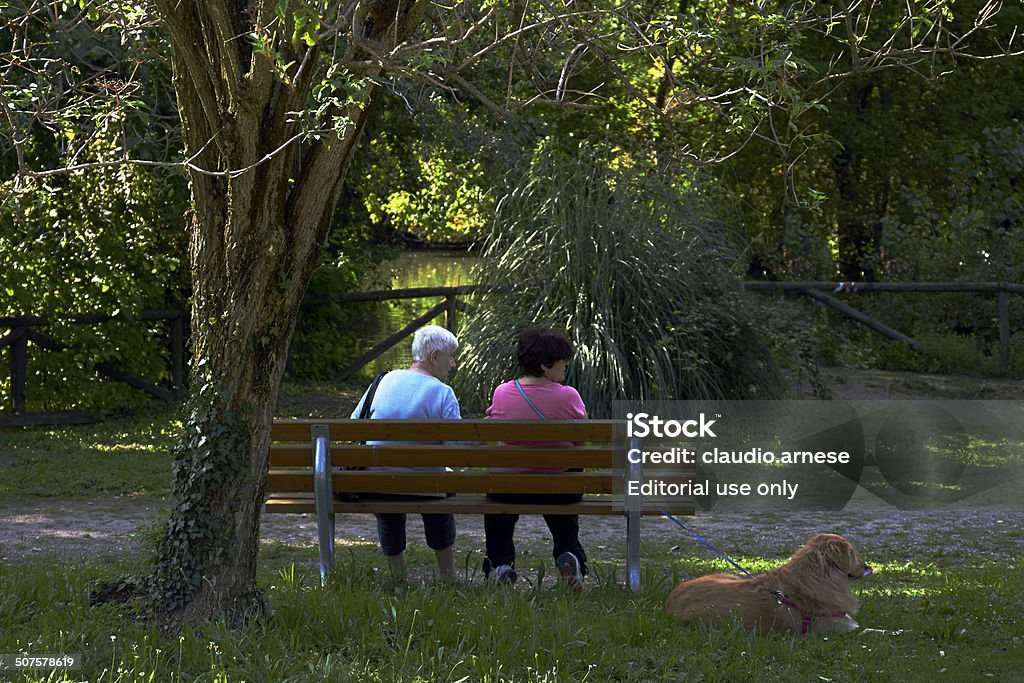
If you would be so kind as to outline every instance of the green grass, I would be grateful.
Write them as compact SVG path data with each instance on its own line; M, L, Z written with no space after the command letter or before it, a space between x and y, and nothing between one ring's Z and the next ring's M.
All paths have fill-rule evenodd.
M156 628L127 606L89 606L89 589L134 567L87 564L63 567L41 563L0 568L0 652L75 653L83 655L84 668L77 672L5 673L14 681L303 681L326 680L391 681L841 681L1016 680L1024 663L1017 625L1024 606L1024 577L1019 556L1006 565L990 563L941 570L929 564L882 561L877 575L859 585L863 606L859 618L863 626L886 631L827 637L755 636L739 628L709 629L676 625L661 606L672 582L673 568L646 568L644 591L635 595L622 588L611 565L595 563L597 578L582 596L549 586L512 590L487 588L478 581L453 587L428 583L396 583L380 575L380 556L370 548L343 554L333 583L321 589L313 570L266 569L261 577L268 607L266 615L237 632L215 623L189 631L179 639L160 639ZM680 561L690 572L711 569L692 557ZM426 553L413 553L413 563L428 564Z
M171 483L171 451L181 430L182 406L149 403L130 416L109 419L95 424L62 426L46 428L0 428L0 501L18 497L72 497L102 495L167 497ZM277 417L348 417L365 387L364 381L331 384L286 382L281 389Z
M181 428L180 406L159 406L131 416L107 420L98 424L37 428L0 429L0 499L19 497L61 497L104 494L115 495L151 495L164 496L169 492L171 465L170 451Z

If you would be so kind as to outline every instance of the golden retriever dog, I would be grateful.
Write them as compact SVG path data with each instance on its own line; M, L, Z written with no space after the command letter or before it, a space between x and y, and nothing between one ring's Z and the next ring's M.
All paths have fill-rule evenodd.
M859 604L850 589L849 581L869 576L874 570L858 557L849 541L836 534L819 534L814 536L781 567L752 579L721 573L685 581L675 588L666 601L666 608L672 616L685 622L699 621L708 624L721 624L731 616L747 627L761 632L804 633L846 633L859 627L853 617Z

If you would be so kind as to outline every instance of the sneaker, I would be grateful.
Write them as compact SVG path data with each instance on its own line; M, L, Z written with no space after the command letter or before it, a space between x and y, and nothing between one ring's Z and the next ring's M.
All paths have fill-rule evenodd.
M583 590L583 577L578 559L572 552L565 552L556 557L556 565L562 579L571 591L578 592Z
M491 580L499 584L512 584L516 582L517 578L516 572L512 566L508 565L502 565L495 568L492 575Z

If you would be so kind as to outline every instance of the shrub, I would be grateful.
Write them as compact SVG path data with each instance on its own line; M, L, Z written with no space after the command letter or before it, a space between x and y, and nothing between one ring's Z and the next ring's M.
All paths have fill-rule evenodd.
M365 320L380 313L385 304L378 302L344 303L333 301L328 303L305 307L302 311L291 342L288 371L290 376L303 380L332 380L336 372L354 359L359 348L357 341L358 330L366 324ZM323 297L355 290L359 282L359 277L371 265L361 262L358 266L340 267L333 264L326 265L315 272L306 295L312 297Z
M538 324L565 329L577 351L566 382L578 388L593 417L608 416L612 400L763 398L779 394L781 379L747 312L734 269L735 260L724 230L703 218L699 191L669 180L652 165L586 147L569 156L548 144L541 144L525 177L498 204L477 280L503 286L502 290L482 297L479 313L471 317L459 337L464 341L463 366L472 369L472 384L458 377L459 396L469 411L485 407L490 388L510 378L516 367L512 352L517 334L526 326Z
M789 296L770 296L762 293L748 294L748 301L758 310L758 319L765 335L765 339L777 364L791 373L792 381L800 385L809 384L815 396L823 399L831 395L818 364L835 364L836 338L829 326L828 312L821 308L810 306L804 301Z
M167 323L141 321L138 315L141 310L177 307L186 298L185 235L181 225L184 185L182 178L127 165L113 170L97 168L27 182L19 188L13 179L0 183L0 192L11 192L9 211L0 211L0 316L48 315L53 322L32 329L66 348L57 352L29 343L26 395L27 410L98 409L129 405L140 400L140 391L98 376L94 365L104 362L158 385L169 380ZM105 162L118 159L119 151L111 141L92 140L82 152L82 162ZM113 313L117 317L103 324L78 324L67 320L67 314ZM0 378L0 401L9 405L11 386L5 375Z
M963 336L950 334L924 333L914 338L920 346L916 349L906 344L889 340L879 339L875 344L878 351L878 365L883 369L903 370L939 374L958 374L980 376L996 376L1002 374L998 350L993 354L975 339Z
M1016 379L1024 379L1024 332L1011 334L1009 342L1009 376Z

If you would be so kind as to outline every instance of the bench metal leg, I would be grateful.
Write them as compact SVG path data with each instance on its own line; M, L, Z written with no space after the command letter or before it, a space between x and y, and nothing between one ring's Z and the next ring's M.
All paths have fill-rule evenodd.
M640 527L639 529L640 517L639 512L634 511L627 513L627 570L629 586L632 591L639 592L640 588Z
M640 588L640 523L642 504L642 495L629 495L628 487L625 496L625 507L627 522L626 557L627 579L629 587L633 592L639 592ZM642 481L642 465L638 463L632 463L626 460L626 481ZM629 445L630 449L641 449L641 440L637 437L631 437Z
M314 495L317 521L321 582L325 585L334 567L335 535L335 520L331 474L331 467L329 429L326 425L312 425L311 430L313 445L314 475Z

